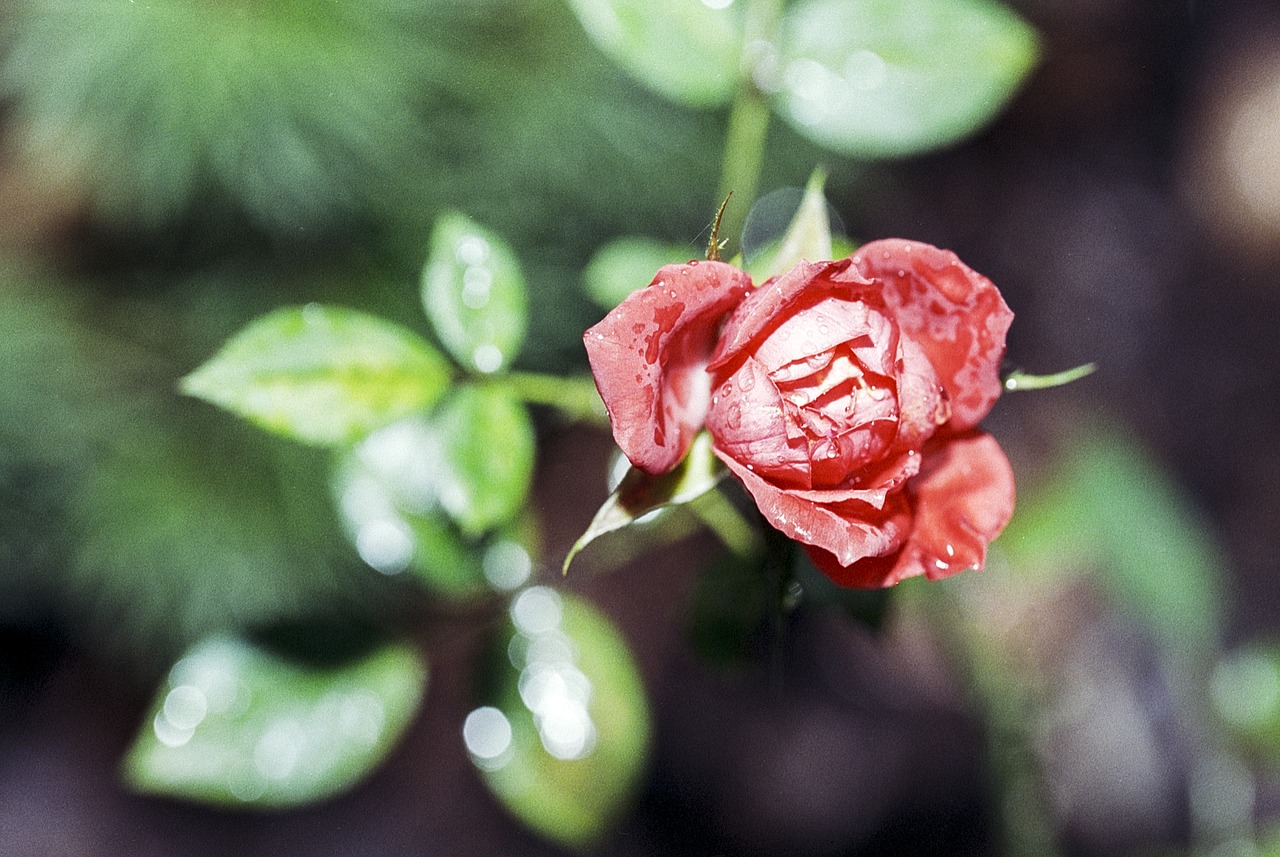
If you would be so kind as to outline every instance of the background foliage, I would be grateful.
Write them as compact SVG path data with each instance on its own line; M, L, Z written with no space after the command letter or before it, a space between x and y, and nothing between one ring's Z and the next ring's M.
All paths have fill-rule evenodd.
M604 663L564 662L625 700L650 695L652 744L638 747L642 714L617 710L633 739L612 764L637 796L624 806L607 793L575 829L607 853L1136 853L1269 853L1274 847L1280 696L1275 648L1277 428L1271 409L1280 212L1264 176L1279 173L1280 129L1264 120L1280 66L1262 33L1280 20L1255 4L1013 4L963 2L731 4L535 0L222 3L26 0L0 9L0 829L5 853L505 853L551 853L580 834L546 829L547 807L476 769L459 736L481 693L471 666L524 633L499 612L455 608L439 596L490 592L514 567L546 583L607 492L608 438L473 382L417 393L440 404L431 421L391 427L423 449L484 417L518 440L515 469L435 492L463 500L424 511L400 475L423 463L396 457L396 432L332 450L301 447L176 393L178 383L256 318L315 303L387 325L475 373L477 346L494 345L501 369L580 372L580 332L627 289L646 282L653 260L701 256L736 129L767 121L758 189L797 188L822 163L829 199L854 242L894 234L949 246L999 284L1017 314L1009 356L1034 371L1098 361L1100 374L1062 392L1005 397L991 422L1019 472L1020 510L986 573L882 602L809 588L772 663L757 624L771 597L705 534L606 576L574 575L560 615ZM144 722L183 726L181 657L225 633L362 683L350 724L379 699L386 729L367 745L388 763L352 792L292 813L246 816L148 796L145 772L122 789L117 770ZM423 264L450 229L483 230L518 267L526 328L499 341L480 338L457 303L452 334L424 322L422 294L452 274ZM358 549L362 518L340 499L359 485L413 533L415 549L389 576ZM280 763L277 710L245 708L227 722L223 748ZM925 130L871 97L931 71L957 70L919 103ZM746 102L734 98L740 48L774 24L783 33ZM557 770L516 701L494 693L486 704L508 712L529 772ZM935 7L969 12L966 27L890 27L908 6L924 22ZM298 680L298 694L332 714L331 686ZM409 636L386 660L360 660L375 641ZM245 687L258 687L261 660L231 662ZM833 114L814 109L824 90L852 100ZM698 530L688 510L666 519L672 533ZM690 610L702 616L697 641L697 657L684 634ZM967 138L1008 97L1009 111Z

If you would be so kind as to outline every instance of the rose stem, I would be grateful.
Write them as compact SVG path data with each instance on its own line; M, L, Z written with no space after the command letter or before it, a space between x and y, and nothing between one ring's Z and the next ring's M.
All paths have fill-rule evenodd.
M772 43L782 9L781 0L751 0L746 11L742 61L737 90L730 114L723 157L718 199L723 199L733 192L736 201L725 213L721 226L723 234L734 244L738 244L748 211L756 195L761 172L770 117L769 98L755 83L755 66L759 59L759 43Z
M607 413L593 381L589 376L569 377L555 376L524 372L513 372L494 378L495 382L505 384L519 398L528 403L552 407L571 420L577 422L585 422L606 427L610 425Z

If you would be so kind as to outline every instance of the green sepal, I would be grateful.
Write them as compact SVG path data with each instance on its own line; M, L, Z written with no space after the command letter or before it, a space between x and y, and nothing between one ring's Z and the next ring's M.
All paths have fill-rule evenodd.
M710 434L702 432L695 437L685 458L673 470L658 476L651 476L634 468L629 468L618 486L599 509L587 529L571 548L563 563L562 573L566 573L576 555L601 536L627 527L643 517L666 507L690 503L717 486L727 472L712 451Z

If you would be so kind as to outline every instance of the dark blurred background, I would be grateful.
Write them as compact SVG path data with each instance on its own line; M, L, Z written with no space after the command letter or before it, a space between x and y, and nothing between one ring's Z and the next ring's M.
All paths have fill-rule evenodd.
M364 568L338 537L324 486L326 460L176 395L174 384L251 318L280 305L319 300L360 307L420 328L416 281L435 214L456 207L508 238L528 271L533 307L526 368L581 372L580 333L602 313L581 295L581 272L595 250L616 236L639 233L700 252L715 199L727 111L684 109L642 89L594 48L567 6L552 0L322 4L329 26L241 34L250 4L171 2L126 17L115 3L10 2L0 13L0 853L7 855L375 854L561 854L510 819L481 783L458 738L481 629ZM853 241L899 235L948 247L999 285L1015 313L1009 360L1039 374L1096 361L1097 374L1062 389L1005 396L988 423L1014 460L1023 505L985 572L947 582L944 596L906 585L875 628L816 609L793 613L782 690L759 668L714 669L689 649L684 630L697 570L719 554L709 538L646 554L626 569L569 580L616 619L635 649L655 713L654 758L637 801L601 854L1275 854L1280 807L1271 711L1280 681L1266 646L1280 628L1280 422L1275 344L1280 323L1280 9L1261 1L1023 0L1013 5L1041 34L1042 61L1009 107L977 135L942 151L887 163L857 162L823 152L778 121L771 127L761 190L802 185L817 162L829 169L827 193ZM116 770L165 668L187 645L216 630L274 626L319 618L413 628L433 657L426 707L388 763L352 792L312 808L277 815L214 810L125 791ZM611 442L605 434L542 420L537 503L551 570L600 504Z

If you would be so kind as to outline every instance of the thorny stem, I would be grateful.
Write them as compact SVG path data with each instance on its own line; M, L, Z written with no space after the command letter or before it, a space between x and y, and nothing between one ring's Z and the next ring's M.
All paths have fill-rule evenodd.
M770 118L770 108L767 96L755 83L756 64L759 60L759 46L772 42L782 10L782 0L751 0L746 11L742 63L737 91L731 110L726 137L718 195L722 200L732 193L737 197L735 204L725 212L720 229L733 241L739 241L746 217L757 191L763 164L764 152Z

